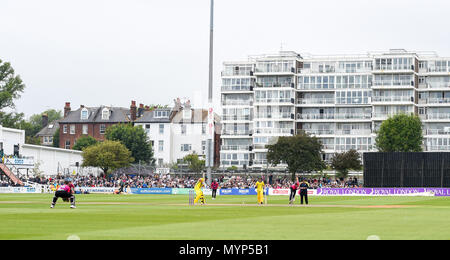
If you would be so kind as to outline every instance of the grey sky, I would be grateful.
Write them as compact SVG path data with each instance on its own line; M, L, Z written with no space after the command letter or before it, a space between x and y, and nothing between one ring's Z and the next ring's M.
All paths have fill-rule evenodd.
M27 86L22 98L16 102L18 111L30 115L51 108L62 109L65 101L70 101L74 109L82 104L87 106L112 105L128 107L131 100L147 104L171 104L174 97L190 97L197 107L207 96L208 74L209 0L53 0L0 0L0 58L11 62L17 73L21 75ZM246 59L247 55L278 52L282 42L285 50L293 50L301 53L326 54L361 53L399 48L411 50L436 51L442 56L450 56L450 0L319 0L311 1L287 0L216 0L215 65L215 99L217 104L220 99L220 73L223 61Z

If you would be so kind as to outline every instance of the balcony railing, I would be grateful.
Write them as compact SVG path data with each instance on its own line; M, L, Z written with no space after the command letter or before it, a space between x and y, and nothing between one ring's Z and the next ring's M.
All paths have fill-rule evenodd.
M250 146L221 146L221 150L224 151L248 151L250 150Z
M255 101L255 103L286 103L293 104L294 100L295 99L287 98L269 98L263 99L261 98L257 98Z
M251 120L251 116L249 115L245 116L229 115L223 115L222 117L222 121L249 121Z
M270 84L256 83L256 88L295 88L295 84L293 83L272 83Z
M276 113L266 114L261 113L256 115L255 119L290 119L294 119L294 114L289 112L284 112L286 113Z
M414 97L402 96L397 96L385 97L379 96L375 96L373 97L372 98L372 102L414 102Z
M450 120L450 113L441 113L437 114L433 114L421 115L422 118L425 118L431 120Z
M222 105L227 106L253 106L253 101L237 100L225 100L227 101L222 101Z
M225 92L226 91L252 91L253 86L241 86L238 85L234 86L222 86L221 90Z
M305 129L303 130L298 130L297 132L298 134L305 133L309 134L310 135L334 135L335 133L335 131L333 130L323 130L309 129Z
M266 160L254 160L253 163L255 165L267 165L268 161Z
M427 99L422 99L421 102L423 102L427 104L450 104L450 98L429 98Z
M274 128L263 128L259 129L255 129L255 134L293 134L294 132L294 130L292 129Z
M428 129L424 130L424 135L450 135L450 130L440 129Z
M415 85L414 82L415 81L375 81L377 80L373 81L373 86L382 87L387 86L385 87L392 86L398 86L411 87Z
M335 85L331 84L328 85L328 86L313 84L306 84L302 83L304 84L299 84L298 89L301 90L331 90L331 91L335 89L336 88Z
M253 71L249 70L234 70L232 71L222 71L221 75L224 76L253 76Z
M449 145L445 146L441 145L442 146L427 146L426 149L428 151L450 151L450 147Z
M430 84L432 83L423 84L425 83L419 84L419 89L450 89L450 82L448 83L436 83Z
M303 105L304 104L312 105L321 104L335 104L335 98L301 98L297 100L297 104Z
M244 136L248 136L252 134L253 133L252 131L240 130L235 131L227 130L223 130L222 133L222 135L227 135L242 136L240 135Z
M355 113L347 114L342 114L338 113L340 114L297 114L297 120L312 120L310 119L317 120L323 120L344 119L366 119L370 120L372 118L372 114L362 114L364 113L359 114Z

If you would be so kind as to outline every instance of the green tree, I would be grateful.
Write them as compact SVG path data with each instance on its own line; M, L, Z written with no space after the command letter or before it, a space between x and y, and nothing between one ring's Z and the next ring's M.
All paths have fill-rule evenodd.
M39 114L35 114L30 117L29 122L33 125L38 127L40 132L41 128L42 130L42 117L45 113L48 117L48 123L50 123L56 120L60 120L62 117L62 112L61 110L49 109Z
M0 124L5 127L14 128L19 128L20 123L23 119L24 116L23 113L9 112L1 111L6 108L12 109L16 108L15 107L14 101L19 99L25 88L20 76L16 75L14 70L9 62L3 62L0 58Z
M0 58L0 110L7 108L15 108L14 100L19 99L25 87L20 77L21 76L16 75L14 70L9 62L3 62Z
M134 160L131 156L131 152L121 143L117 141L104 141L92 146L88 147L84 149L82 154L83 158L83 167L99 167L106 174L108 174L110 170L113 170L129 166Z
M337 172L337 177L342 179L346 179L348 176L350 170L361 170L362 168L361 157L359 153L355 150L349 150L349 151L341 153L336 153L332 159L331 164L332 169L336 170Z
M106 132L106 139L113 141L119 141L127 147L127 149L131 151L132 155L136 162L144 162L150 164L154 164L153 151L151 145L143 128L139 126L134 127L130 124L120 124L109 127Z
M188 166L191 171L197 173L201 173L205 168L205 160L201 160L197 154L195 153L194 153L184 157L183 160L188 163Z
M423 137L421 119L417 115L398 114L384 121L381 126L376 138L376 146L380 152L419 152L423 151L422 147Z
M54 135L53 136L53 147L59 148L60 146L60 130L59 126L56 130Z
M75 143L72 149L75 150L83 151L84 149L93 145L95 145L99 142L96 139L91 136L83 136L79 138L78 138Z
M321 171L326 167L321 157L322 151L322 143L316 138L303 133L298 135L290 137L280 137L277 143L272 145L267 146L268 151L267 156L268 162L274 166L284 163L288 165L288 170L292 175L292 180L295 180L295 173L302 172Z

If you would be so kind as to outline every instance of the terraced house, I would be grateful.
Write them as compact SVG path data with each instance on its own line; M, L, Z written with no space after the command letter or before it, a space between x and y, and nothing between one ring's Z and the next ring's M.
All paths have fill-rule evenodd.
M222 91L223 125L221 155L221 165L225 167L231 166L261 168L267 167L266 152L266 145L280 136L291 136L301 131L319 137L324 146L323 160L329 160L335 152L341 152L355 149L362 153L368 151L375 151L375 141L376 133L382 122L392 115L400 113L412 113L420 116L423 122L425 141L423 145L425 151L450 151L450 58L443 58L432 52L412 52L401 49L394 49L384 52L371 52L361 55L333 55L323 56L286 52L270 55L250 56L247 61L225 62L222 74Z

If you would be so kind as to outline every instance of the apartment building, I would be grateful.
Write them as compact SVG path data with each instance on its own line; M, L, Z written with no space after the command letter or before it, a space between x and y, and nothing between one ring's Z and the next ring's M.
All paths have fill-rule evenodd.
M291 136L300 132L306 132L319 138L324 146L323 160L329 160L335 152L341 152L355 149L361 152L375 151L375 134L382 122L390 116L400 113L413 113L421 116L424 126L424 151L450 151L450 58L441 58L433 52L411 52L401 49L393 49L386 52L372 52L362 55L347 55L323 56L300 54L293 52L281 52L275 55L250 56L246 62L225 62L222 74L222 92L223 124L221 155L221 166L226 167L232 166L262 168L267 167L266 146L280 136Z

